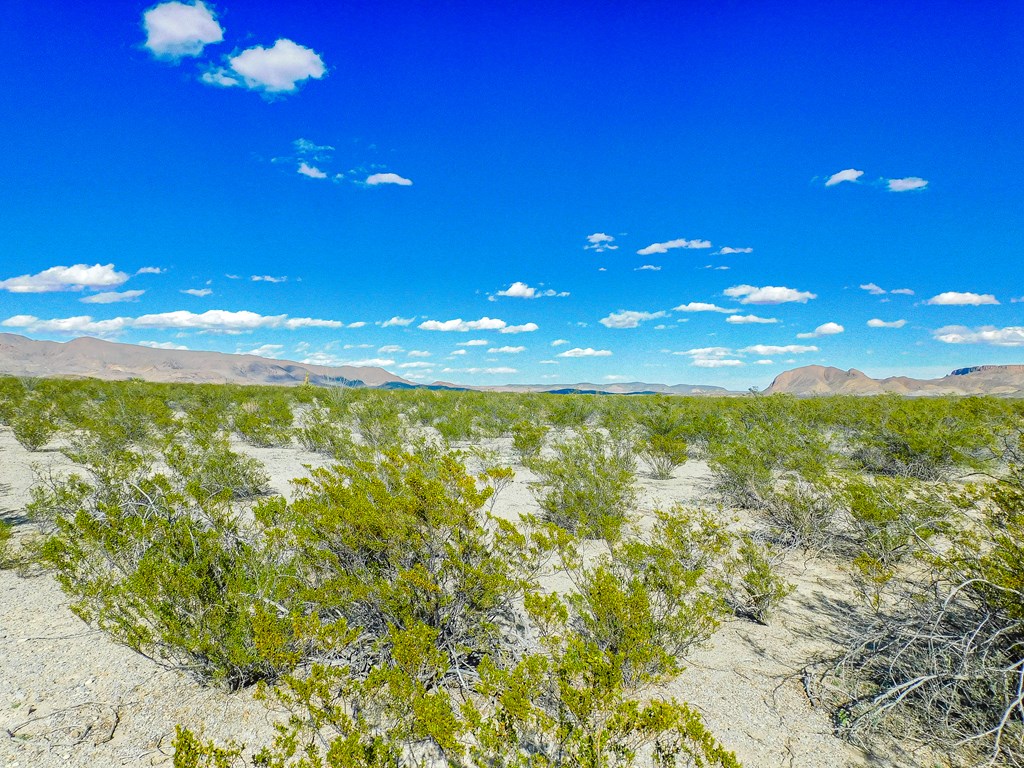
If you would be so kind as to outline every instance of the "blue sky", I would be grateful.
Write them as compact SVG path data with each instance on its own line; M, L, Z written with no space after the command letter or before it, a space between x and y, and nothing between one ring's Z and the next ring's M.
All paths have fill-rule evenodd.
M61 341L78 335L339 364L370 361L413 380L491 384L633 380L765 387L779 371L812 362L886 375L936 376L965 365L1024 362L1024 71L1024 7L1017 3L489 3L443 2L73 4L42 1L9 7L0 64L7 76L1 111L0 330Z

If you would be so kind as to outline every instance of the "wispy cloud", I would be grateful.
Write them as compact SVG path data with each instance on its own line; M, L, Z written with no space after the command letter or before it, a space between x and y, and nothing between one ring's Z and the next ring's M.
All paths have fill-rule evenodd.
M641 266L634 269L634 271L660 271L663 267L649 264L646 264Z
M732 315L726 318L726 322L732 324L771 324L779 322L777 318L766 318L751 314L747 315Z
M719 249L714 255L748 254L752 253L754 249L751 247L730 247L726 246Z
M720 307L712 303L696 302L691 302L674 307L674 311L691 313L698 312L710 312L731 314L733 310Z
M606 317L599 320L600 323L606 327L618 329L628 329L638 327L641 322L659 318L666 317L667 313L663 311L651 312L639 311L622 310L610 314Z
M771 355L792 354L802 354L819 351L818 346L806 345L787 345L781 346L760 344L756 344L738 350L742 354L754 354L762 357Z
M952 344L983 344L1004 347L1024 347L1024 326L1011 326L1000 328L993 326L983 326L973 330L964 326L948 326L937 329L933 334L935 339L942 342Z
M422 330L446 332L466 332L474 330L499 330L507 327L507 323L500 319L485 317L475 320L466 321L460 318L445 321L429 320L420 323L418 327Z
M858 287L863 290L864 290L873 295L883 295L887 293L887 291L876 284L872 283L868 283L866 284L862 284Z
M613 352L603 349L593 349L594 348L574 348L558 354L557 357L564 358L602 357L611 356Z
M214 292L208 288L199 289L192 288L188 289L184 289L179 292L197 297L205 297L210 295Z
M314 166L309 165L307 162L303 161L298 165L297 173L313 179L327 179L327 173Z
M905 177L907 178L888 179L887 184L889 190L895 192L901 192L917 190L921 190L927 187L928 181L919 177Z
M414 322L416 318L415 317L405 318L398 316L395 316L381 323L381 327L404 327L408 326Z
M288 280L287 276L254 275L253 275L252 274L250 280L256 282L282 283Z
M292 318L285 314L268 316L249 311L209 310L199 314L183 310L143 315L136 317L120 317L104 320L96 320L90 316L80 316L65 318L43 319L30 315L17 315L4 320L0 326L24 328L31 331L46 331L64 333L92 333L100 335L114 334L129 329L190 330L214 333L238 334L259 329L293 330L313 327L340 328L344 325L340 321L311 318Z
M711 248L711 241L697 239L691 240L681 238L664 242L654 243L637 251L637 255L664 254L673 249L702 249Z
M145 292L144 290L131 290L120 292L103 292L83 297L79 301L83 303L94 304L105 304L137 301Z
M540 327L535 323L530 322L520 325L511 325L500 329L498 333L507 334L512 334L525 333L537 331Z
M745 284L728 288L724 291L724 295L734 298L738 298L741 304L754 304L771 305L792 302L805 303L809 300L817 298L816 294L809 292L781 286L768 286L758 287Z
M526 350L526 346L503 346L501 347L488 348L487 353L489 354L518 354Z
M588 245L584 246L584 250L592 250L598 253L611 250L616 250L619 246L613 244L616 237L603 233L595 233L587 236Z

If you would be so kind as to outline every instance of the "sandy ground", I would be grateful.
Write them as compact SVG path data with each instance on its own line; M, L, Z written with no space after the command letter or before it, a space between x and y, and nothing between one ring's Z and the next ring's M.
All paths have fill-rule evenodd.
M269 740L270 718L263 705L244 692L232 695L201 687L184 676L162 668L90 629L68 609L66 598L49 574L23 578L10 571L0 571L0 765L25 767L171 765L170 743L176 722L203 723L206 737L252 743ZM837 636L832 627L854 601L848 578L819 561L794 562L792 557L783 568L796 587L767 627L740 619L728 621L707 645L690 654L687 671L662 691L699 709L714 734L749 768L783 766L827 767L898 764L862 752L832 735L827 712L812 707L803 689L800 670L809 661L831 650L828 638ZM24 452L7 429L0 429L0 482L10 486L0 497L0 515L19 524L15 532L23 535L30 529L22 514L34 476L32 466L64 468L70 464L58 451ZM640 475L643 490L637 511L641 516L676 503L699 505L709 473L706 464L692 460L664 482ZM539 510L527 484L536 478L514 461L509 440L493 440L485 445L515 467L516 479L495 501L494 513L510 519ZM325 464L323 457L296 449L244 449L266 465L275 491L291 495L290 479L305 474L305 465Z

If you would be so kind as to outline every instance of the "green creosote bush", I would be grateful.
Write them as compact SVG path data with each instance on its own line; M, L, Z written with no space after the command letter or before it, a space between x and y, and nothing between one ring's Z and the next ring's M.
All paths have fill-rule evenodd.
M654 476L659 479L669 479L675 468L684 464L688 457L688 446L685 434L685 424L670 404L662 400L653 400L636 419L641 432L637 443L639 456L644 459Z
M164 452L164 459L180 484L183 492L199 505L214 501L234 501L254 498L268 494L270 478L263 465L255 458L241 455L232 451L226 438L196 438L188 445L171 445Z
M795 588L779 575L777 569L782 557L774 549L770 542L757 540L747 533L742 538L737 553L727 566L736 581L729 599L738 614L748 617L760 624L767 624L771 614L780 602Z
M543 512L543 518L573 533L589 538L603 538L610 542L618 541L637 494L635 482L635 460L627 444L613 441L595 430L582 430L576 437L554 444L554 458L534 460L530 466L540 479L531 488Z
M408 431L401 411L398 406L397 393L392 392L378 393L372 392L364 395L349 408L357 432L361 438L363 444L378 452L400 449L408 442Z
M4 520L0 520L0 569L5 569L11 567L14 563L12 552L13 526Z
M513 448L522 463L526 465L539 456L544 443L544 438L551 429L546 425L530 421L522 420L514 423L510 429L512 437Z
M10 425L17 441L26 449L33 452L38 451L47 445L59 431L59 425L56 419L52 402L44 393L34 393L21 400L16 413L11 419Z
M349 429L336 420L334 413L329 408L318 405L314 405L304 416L302 426L296 430L296 436L300 444L307 450L334 456L346 454L352 444L352 437Z
M245 442L258 447L279 447L291 445L293 417L291 407L286 394L278 392L259 392L256 397L239 402L234 412L233 419L234 429Z

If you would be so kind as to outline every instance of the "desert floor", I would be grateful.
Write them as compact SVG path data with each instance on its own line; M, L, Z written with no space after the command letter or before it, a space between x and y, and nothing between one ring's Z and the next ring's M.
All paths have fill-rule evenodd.
M0 570L0 767L170 765L175 723L202 724L205 737L255 744L268 742L274 715L247 692L232 694L202 687L181 674L164 669L90 628L69 610L67 598L49 574L23 576ZM802 670L807 663L836 650L831 643L855 599L849 577L820 560L789 556L783 572L796 587L766 627L738 618L725 623L710 642L689 656L685 673L660 692L688 702L701 712L713 733L748 767L906 765L910 758L868 754L833 735L828 712L811 704L803 684ZM9 486L0 496L0 515L17 522L16 536L32 535L23 511L38 469L70 470L71 462L55 449L30 454L16 442L8 429L0 429L0 482ZM641 475L640 517L676 503L703 504L709 473L705 463L693 460L677 470L672 480L658 481ZM305 465L324 465L325 457L295 449L257 449L239 444L235 447L264 462L277 492L290 494L289 480L306 474ZM512 519L538 509L528 485L533 475L516 463L508 440L487 440L486 448L498 452L516 471L515 481L501 492L494 505L495 514Z

